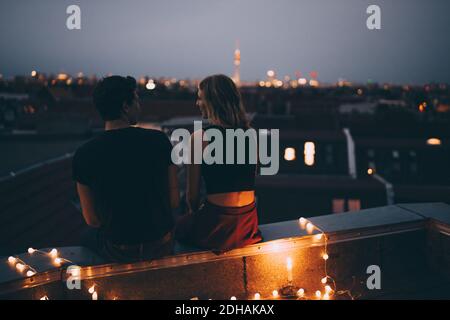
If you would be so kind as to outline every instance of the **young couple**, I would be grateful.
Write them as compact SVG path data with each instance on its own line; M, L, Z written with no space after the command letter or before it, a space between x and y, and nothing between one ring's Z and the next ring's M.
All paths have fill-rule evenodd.
M89 226L95 228L90 237L91 246L108 261L139 261L169 255L173 252L174 240L199 248L223 251L259 242L262 238L259 230L254 191L256 164L193 164L187 164L187 181L186 192L187 212L177 219L173 219L172 210L178 207L180 201L176 167L171 160L172 145L164 132L136 127L140 108L136 80L131 77L112 76L101 80L95 88L93 96L94 103L105 123L105 132L78 148L73 159L73 177L76 182L84 219ZM192 154L196 139L200 139L203 150L209 143L203 139L204 130L212 127L222 131L224 138L226 128L249 128L240 94L233 81L224 75L213 75L199 82L197 104L204 118L208 119L209 127L191 134ZM202 177L206 187L206 200L202 203L200 189Z

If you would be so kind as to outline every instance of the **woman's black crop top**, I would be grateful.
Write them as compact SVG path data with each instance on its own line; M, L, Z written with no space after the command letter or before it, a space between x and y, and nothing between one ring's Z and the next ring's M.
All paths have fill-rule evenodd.
M208 134L208 129L218 129L222 134L223 140L222 157L219 159L223 159L222 164L215 163L213 164L205 164L204 158L201 166L201 170L206 186L207 194L212 194L242 191L252 191L255 187L256 164L251 164L249 153L250 148L249 144L250 139L245 139L245 164L237 164L237 153L239 149L237 146L237 139L234 139L234 155L233 164L229 164L226 157L227 153L227 139L226 130L229 129L234 130L234 129L211 125L204 129L204 134ZM213 158L217 153L211 152ZM214 143L214 137L209 143ZM210 150L213 150L212 145ZM233 138L231 135L229 138ZM257 157L256 153L254 156Z

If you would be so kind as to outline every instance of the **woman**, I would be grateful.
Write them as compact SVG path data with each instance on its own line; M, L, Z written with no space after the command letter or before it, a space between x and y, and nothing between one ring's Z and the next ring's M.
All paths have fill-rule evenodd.
M258 228L258 222L254 188L255 184L256 164L249 164L249 148L246 144L246 164L236 164L236 147L234 154L234 164L204 164L194 164L195 141L200 140L203 151L209 143L202 138L210 127L221 131L223 139L223 159L226 159L227 152L226 147L226 129L249 129L249 126L239 91L231 79L223 75L214 75L206 78L199 84L197 104L202 113L203 117L208 119L210 126L195 132L191 136L191 164L187 165L187 183L186 198L189 212L178 221L176 231L176 238L182 242L203 248L223 251L256 243L262 240L261 234ZM200 187L202 176L205 182L206 190L206 200L204 204L200 204Z

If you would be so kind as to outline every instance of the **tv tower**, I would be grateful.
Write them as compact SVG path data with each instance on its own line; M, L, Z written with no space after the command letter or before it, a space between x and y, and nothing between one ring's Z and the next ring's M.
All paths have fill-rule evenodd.
M236 49L234 53L234 71L233 76L232 78L236 85L239 86L240 86L240 54L239 43L237 40L236 45Z

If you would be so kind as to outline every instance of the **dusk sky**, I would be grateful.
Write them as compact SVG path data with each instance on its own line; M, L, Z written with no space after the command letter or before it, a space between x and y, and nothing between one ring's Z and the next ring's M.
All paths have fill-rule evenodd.
M318 71L319 81L334 82L341 78L358 82L372 81L403 83L450 82L450 1L446 0L240 0L71 0L0 0L0 73L7 77L19 74L29 74L33 69L48 73L66 72L104 75L109 73L138 76L145 75L184 78L198 78L215 73L232 74L235 43L239 40L242 60L241 75L243 80L253 81L264 78L267 70L274 69L281 78L285 75L294 76L296 69L306 76L311 71ZM371 3L381 6L381 30L369 31L366 26L366 9ZM81 7L81 30L67 30L66 25L66 7L75 3Z

